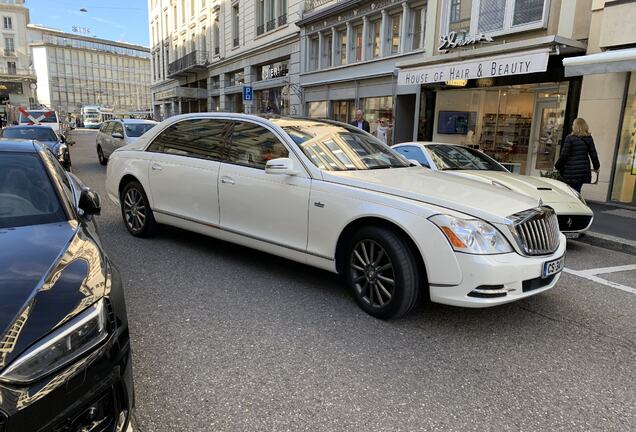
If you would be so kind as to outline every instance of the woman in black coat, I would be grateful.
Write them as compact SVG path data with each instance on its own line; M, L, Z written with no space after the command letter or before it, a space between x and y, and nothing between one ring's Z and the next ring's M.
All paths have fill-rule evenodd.
M590 159L594 170L597 174L600 166L596 149L592 137L589 132L589 127L583 118L578 118L573 121L572 133L566 137L562 147L559 159L555 165L557 169L561 174L564 182L580 193L583 183L591 183L591 176Z

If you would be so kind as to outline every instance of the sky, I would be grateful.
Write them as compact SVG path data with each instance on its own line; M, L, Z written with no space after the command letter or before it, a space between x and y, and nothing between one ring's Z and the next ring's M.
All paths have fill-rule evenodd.
M75 26L84 35L148 46L149 40L147 0L26 0L24 5L30 9L30 22L72 33ZM85 8L88 12L80 12L81 8Z

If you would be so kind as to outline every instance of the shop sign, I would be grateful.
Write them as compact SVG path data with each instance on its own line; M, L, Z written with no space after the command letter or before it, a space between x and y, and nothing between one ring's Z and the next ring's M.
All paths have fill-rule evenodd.
M476 45L484 42L489 43L495 42L493 38L483 33L478 34L474 35L464 34L460 40L457 32L452 31L447 34L441 35L440 40L440 44L438 48L441 52L450 49L472 45Z
M287 60L282 62L275 63L273 64L260 66L261 71L259 75L261 80L265 80L283 77L288 75L288 64Z
M445 85L452 87L464 87L467 85L468 81L467 79L454 79L456 80L451 80L445 81Z
M171 89L155 93L155 100L162 100L174 98L177 96L176 88Z
M497 56L481 59L441 64L412 69L400 70L398 76L398 85L419 85L436 83L455 80L464 80L527 74L541 72L546 72L549 55L549 49L538 50Z

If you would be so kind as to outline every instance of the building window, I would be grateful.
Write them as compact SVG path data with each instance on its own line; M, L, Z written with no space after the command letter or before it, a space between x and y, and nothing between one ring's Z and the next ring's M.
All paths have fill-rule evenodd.
M14 40L12 37L5 37L5 55L14 55L15 51Z
M309 50L308 48L309 56L308 62L309 64L309 70L314 70L318 69L319 44L319 38L315 36L309 37Z
M240 11L238 2L232 6L232 25L233 47L238 47L240 42L239 37L239 15Z
M195 16L196 12L196 7L195 0L191 0L190 5L190 16L191 18Z
M201 50L205 53L207 53L208 50L207 45L207 30L205 26L203 26L201 32L201 41L200 46L201 44Z
M445 34L452 31L460 34L468 34L472 35L480 33L495 34L503 34L529 30L543 27L547 18L548 0L443 0L441 33Z
M280 14L278 18L278 25L281 26L286 24L287 22L287 0L278 0L279 2L279 12Z
M331 34L328 35L324 36L323 41L323 61L322 63L324 67L332 67L332 43L333 39Z
M186 20L186 14L187 16L186 9L186 4L185 0L182 0L181 3L181 23L184 24Z
M173 9L173 21L174 29L173 29L175 32L178 26L177 8L176 4Z
M3 28L6 29L12 29L12 18L10 17L3 17Z
M401 14L391 15L391 39L390 50L391 54L399 53L400 49L400 40L401 18L402 18Z
M265 31L265 0L258 0L257 7L257 35L263 34Z
M338 31L338 54L339 64L341 65L345 65L346 63L347 37L347 31L345 30L342 30Z
M214 18L213 25L213 35L214 51L214 55L219 55L220 53L220 44L219 23L219 18L218 13L217 13Z
M381 57L381 20L378 20L371 23L372 33L371 37L372 41L371 40L372 46L372 54L374 58Z
M275 1L277 0L267 0L267 22L266 27L267 31L269 31L273 30L276 26L275 5Z
M411 27L411 45L413 50L423 48L423 43L425 28L424 29L425 17L425 8L417 8L412 10L411 19L412 24Z
M363 28L362 24L354 26L353 29L354 43L354 47L355 61L358 62L363 59Z
M244 83L244 71L242 70L236 70L238 71L230 72L228 75L228 86L234 86L243 85Z
M7 62L8 74L11 75L15 75L17 74L16 63L14 62Z

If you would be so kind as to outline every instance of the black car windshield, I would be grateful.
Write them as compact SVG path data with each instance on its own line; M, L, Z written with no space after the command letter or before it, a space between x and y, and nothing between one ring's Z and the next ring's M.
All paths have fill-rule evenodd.
M34 153L20 153L2 152L0 156L0 228L6 228L60 222L66 220L65 213L45 168L38 155Z
M156 125L155 124L143 123L125 123L126 133L128 137L139 137Z
M33 127L19 127L11 128L11 127L3 129L0 133L3 138L26 139L44 141L58 141L57 136L51 128L47 127L40 127L37 126Z
M410 164L386 145L375 138L353 128L318 121L285 119L272 120L281 127L300 148L304 153L318 168L328 171L361 170L408 167Z
M436 144L426 146L433 161L439 170L480 170L501 171L506 172L507 170L496 161L480 151L463 146L453 145Z

